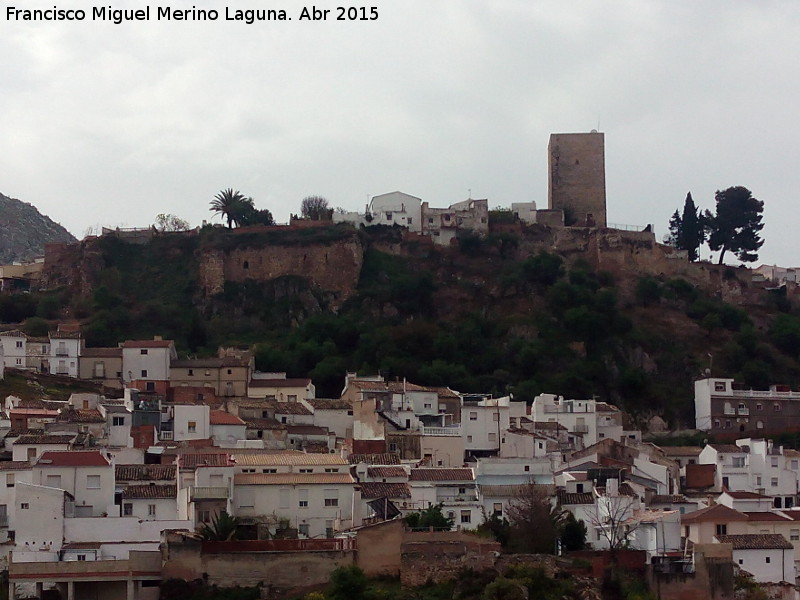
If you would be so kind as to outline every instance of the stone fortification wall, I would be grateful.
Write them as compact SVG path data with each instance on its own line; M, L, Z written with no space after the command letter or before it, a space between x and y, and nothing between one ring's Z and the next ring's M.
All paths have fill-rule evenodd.
M166 532L162 536L162 555L163 561L162 574L164 579L176 578L188 581L207 578L208 584L224 587L261 585L279 593L327 584L333 570L339 567L355 564L355 550L252 551L245 543L223 542L216 545L227 545L229 551L223 551L218 547L205 552L203 542L180 533Z
M269 281L284 276L300 276L308 279L313 287L331 295L331 305L337 307L354 293L362 267L364 250L357 236L353 235L341 240L329 243L314 243L295 245L265 242L261 244L227 249L210 249L201 251L199 263L199 282L204 295L209 296L222 292L226 282Z

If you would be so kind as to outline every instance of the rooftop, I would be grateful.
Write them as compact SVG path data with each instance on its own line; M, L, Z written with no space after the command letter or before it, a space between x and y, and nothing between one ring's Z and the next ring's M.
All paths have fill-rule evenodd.
M406 483L399 482L395 483L373 482L363 482L358 485L360 485L362 498L367 499L384 498L382 497L393 498L411 498L410 486Z
M421 468L415 468L411 470L409 481L415 482L434 481L475 481L474 471L470 468L447 468L423 467Z
M122 499L169 499L176 498L177 494L177 486L174 484L165 485L146 484L142 485L134 485L128 486L122 490Z
M210 425L245 425L244 421L236 416L227 412L219 410L210 410Z
M340 465L345 466L349 463L340 456L336 454L306 453L290 451L286 452L264 453L250 453L246 450L237 451L233 449L237 466L333 466Z
M781 549L792 550L793 546L781 534L742 534L738 535L718 535L714 537L721 543L728 543L732 544L734 550L765 549Z
M117 464L115 467L115 477L117 482L126 481L174 481L176 476L176 465L146 464Z
M367 472L368 477L379 478L404 478L408 477L408 472L402 466L377 466L375 467L368 467Z
M111 462L99 451L91 450L85 451L46 451L35 461L35 466L40 467L77 467L90 466L103 467L110 466Z
M349 473L288 473L266 474L245 474L239 473L234 475L234 481L235 485L293 485L316 484L353 484L356 482Z

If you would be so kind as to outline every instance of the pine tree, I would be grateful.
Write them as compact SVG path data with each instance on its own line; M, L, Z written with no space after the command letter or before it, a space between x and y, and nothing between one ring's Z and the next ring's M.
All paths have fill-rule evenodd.
M753 197L751 191L740 185L716 192L716 215L706 211L705 216L709 231L709 247L714 251L721 250L718 264L722 264L726 251L732 251L741 262L752 262L758 259L758 251L764 242L759 235L764 226L762 222L763 202Z
M706 221L695 205L692 198L691 193L687 193L682 215L677 209L669 221L669 235L666 243L676 248L687 251L689 260L693 262L699 258L699 248L706 239Z

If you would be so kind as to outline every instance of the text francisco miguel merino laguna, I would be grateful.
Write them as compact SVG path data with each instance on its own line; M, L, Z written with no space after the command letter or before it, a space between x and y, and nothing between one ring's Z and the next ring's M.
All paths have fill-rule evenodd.
M146 7L135 9L116 9L111 6L93 7L87 10L54 7L45 9L20 9L9 5L6 11L6 21L104 21L120 24L126 21L150 21L152 16L157 21L237 21L251 24L257 21L283 21L292 19L284 9L232 9L226 6L223 10L190 8L192 9L176 9L168 6ZM330 9L321 9L314 6L302 7L297 16L298 20L318 21L323 20L377 20L378 16L377 8L360 6L336 7L334 12Z

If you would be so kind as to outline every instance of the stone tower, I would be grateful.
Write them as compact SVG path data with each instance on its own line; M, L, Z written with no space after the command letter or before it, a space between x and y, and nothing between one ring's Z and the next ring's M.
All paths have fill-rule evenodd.
M548 147L549 178L548 185L548 208L564 210L565 225L606 227L606 203L604 149L604 134L593 131L589 133L551 134Z

